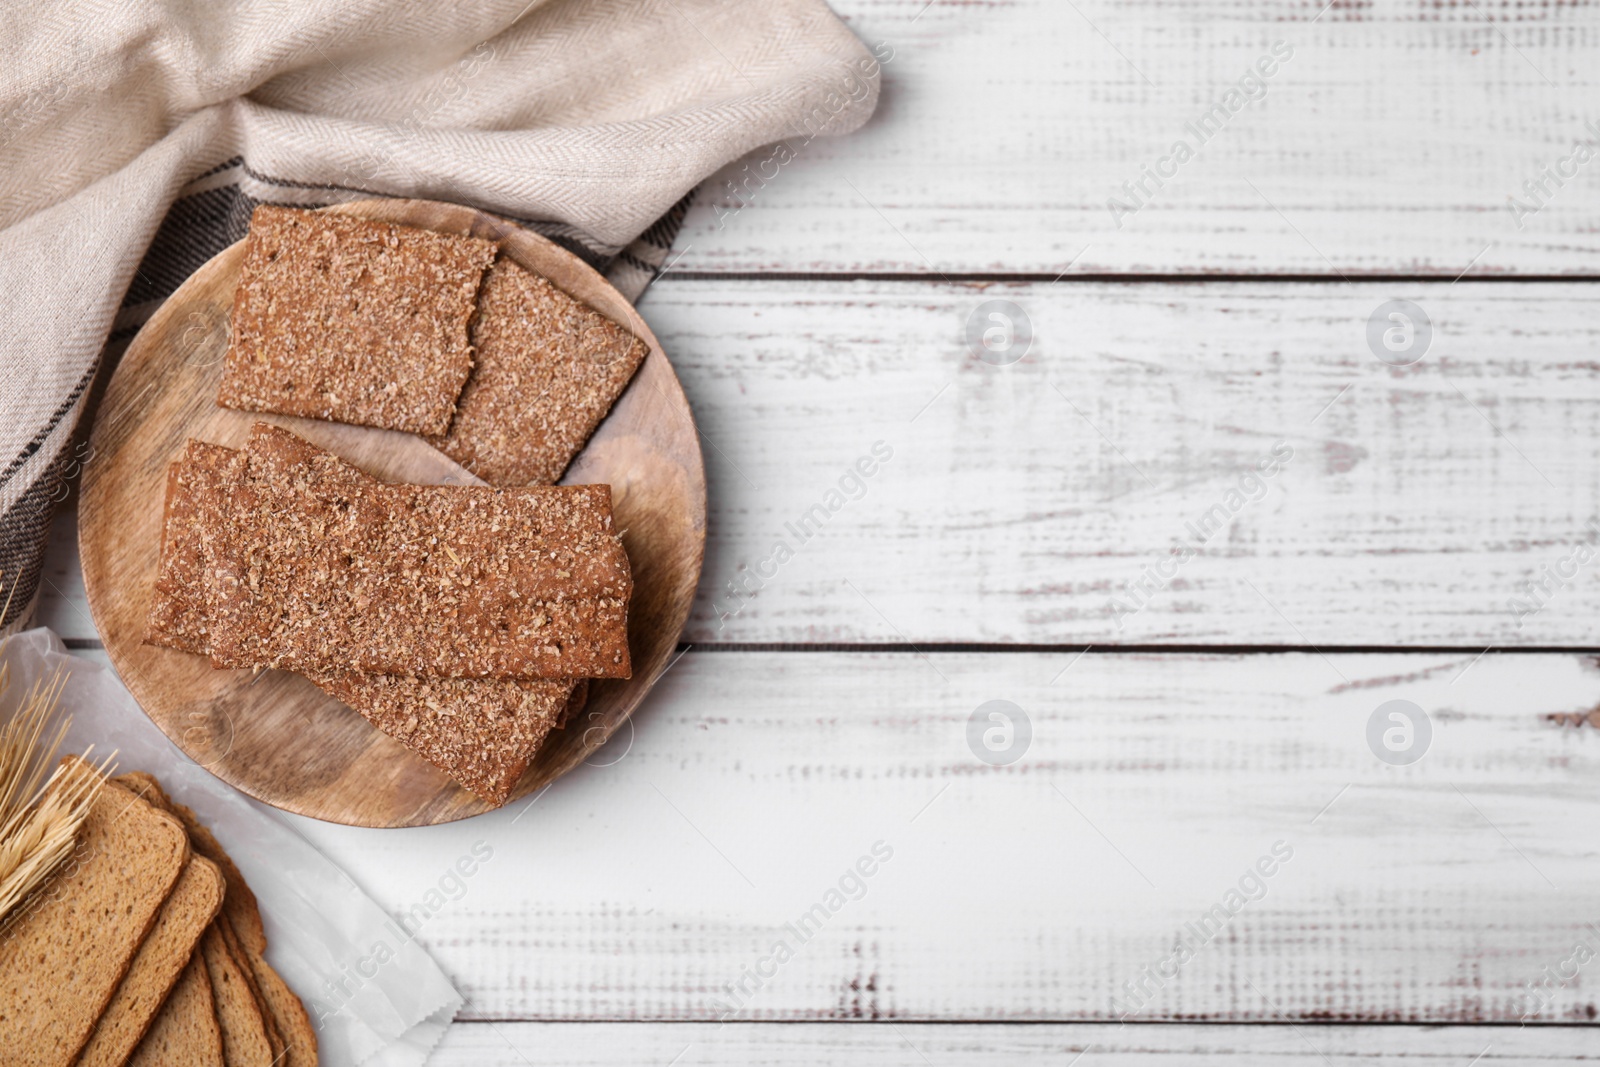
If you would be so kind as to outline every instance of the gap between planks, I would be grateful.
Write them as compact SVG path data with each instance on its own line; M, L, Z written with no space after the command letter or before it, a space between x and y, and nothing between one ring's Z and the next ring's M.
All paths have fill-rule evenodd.
M1498 1067L1593 1062L1593 1028L1551 1026L1521 1031L1491 1026L1420 1027L1407 1025L1139 1024L1123 1028L1091 1024L902 1023L794 1023L715 1025L688 1023L614 1023L493 1021L459 1022L448 1031L431 1062L441 1067L522 1067L532 1063L559 1063L573 1067L651 1063L687 1067L712 1064L745 1067L808 1067L819 1062L880 1067L958 1067L1041 1063L1096 1065L1279 1064L1288 1061L1315 1063L1357 1060L1366 1063L1433 1061Z
M948 643L909 644L751 643L701 643L679 643L675 653L763 653L905 655L958 654L1045 654L1150 655L1165 654L1199 656L1278 655L1302 654L1351 655L1385 654L1436 655L1477 655L1484 650L1465 646L1401 646L1157 645L1114 645L1096 646ZM1489 654L1517 653L1525 654L1600 655L1600 647L1520 646L1493 651ZM103 651L103 643L97 639L63 638L66 649L80 651Z
M1300 273L1256 274L1198 271L1185 273L1047 272L884 272L843 268L836 271L754 271L676 270L669 267L652 282L652 286L682 282L866 282L987 285L994 284L1056 284L1067 286L1078 284L1170 285L1195 284L1325 285L1341 280L1336 276ZM1600 274L1528 274L1524 275L1472 276L1474 284L1588 284L1600 281ZM1347 272L1344 280L1353 283L1394 284L1436 284L1451 279L1417 273Z

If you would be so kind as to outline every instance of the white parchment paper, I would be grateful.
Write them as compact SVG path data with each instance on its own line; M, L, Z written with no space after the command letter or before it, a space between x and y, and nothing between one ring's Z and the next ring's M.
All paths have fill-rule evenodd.
M96 756L118 749L116 773L141 770L154 774L173 798L191 807L227 849L259 900L269 944L266 958L303 1000L317 1033L321 1063L329 1067L421 1067L463 1001L433 959L343 872L268 807L246 797L191 761L147 718L113 672L89 660L70 655L53 632L40 627L0 642L0 659L10 664L11 685L0 706L0 718L9 718L35 681L49 681L59 670L68 673L61 706L74 719L64 752L80 752L93 744Z

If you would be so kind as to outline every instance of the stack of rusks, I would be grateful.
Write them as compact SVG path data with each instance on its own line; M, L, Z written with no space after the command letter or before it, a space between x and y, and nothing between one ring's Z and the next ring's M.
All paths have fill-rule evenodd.
M278 425L260 421L242 450L190 439L169 467L159 571L149 616L147 642L207 657L216 668L283 669L299 672L492 806L504 803L545 738L583 705L588 679L630 676L627 617L633 578L612 518L609 485L554 486L624 389L649 350L629 331L503 256L493 242L320 212L261 206L253 215L232 312L232 331L217 401L222 407L335 421L418 434L488 484L484 487L386 484Z

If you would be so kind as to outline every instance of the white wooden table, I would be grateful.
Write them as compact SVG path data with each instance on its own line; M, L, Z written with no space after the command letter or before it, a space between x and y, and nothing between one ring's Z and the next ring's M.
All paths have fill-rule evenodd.
M1571 158L1574 140L1600 140L1600 16L1586 4L1039 0L980 6L937 0L842 0L836 6L865 40L889 48L879 115L856 137L812 143L764 186L733 197L723 175L699 196L670 272L640 305L681 374L705 434L711 505L705 576L681 657L616 744L533 802L450 827L380 833L295 821L387 908L409 912L477 840L494 852L464 893L428 916L420 936L468 999L438 1064L1266 1063L1421 1057L1462 1065L1599 1058L1600 964L1578 959L1600 941L1600 669L1596 665L1600 516L1600 164ZM42 620L93 657L69 514L61 517ZM1020 307L1034 339L1014 363L976 358L965 337L976 308L997 299ZM1368 324L1388 301L1411 301L1432 333L1420 359L1376 358ZM1368 723L1388 701L1410 701L1428 717L1407 765L1378 759ZM969 744L969 718L988 701L1010 701L1019 733ZM830 511L828 494L876 444L890 453ZM1180 165L1171 150L1220 100L1203 147ZM1234 114L1224 98L1266 56L1272 69ZM1549 165L1573 173L1536 200L1526 188ZM1240 479L1277 453L1272 477Z

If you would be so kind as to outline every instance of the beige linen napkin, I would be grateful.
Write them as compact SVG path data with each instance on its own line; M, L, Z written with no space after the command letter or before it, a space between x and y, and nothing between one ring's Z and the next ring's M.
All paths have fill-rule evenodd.
M521 222L581 253L634 299L661 267L694 185L723 165L764 144L853 130L871 114L878 92L878 62L820 0L301 0L243 0L225 5L156 0L111 4L72 0L46 5L0 0L0 483L0 594L17 585L1 629L30 616L49 519L70 480L94 458L73 434L96 376L183 277L243 233L251 208L260 201L311 206L381 194L466 203Z

